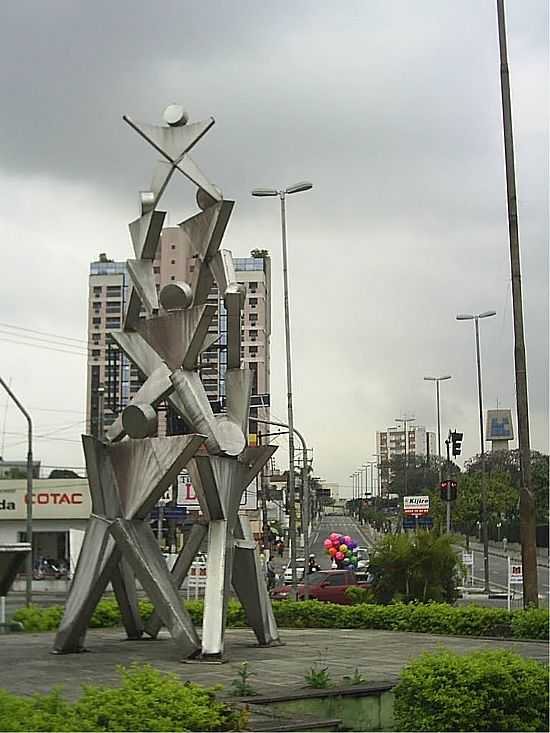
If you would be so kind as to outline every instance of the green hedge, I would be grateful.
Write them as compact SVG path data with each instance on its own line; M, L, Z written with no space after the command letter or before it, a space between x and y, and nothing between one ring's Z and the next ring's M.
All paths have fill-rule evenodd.
M460 655L445 650L421 655L402 670L399 683L395 689L394 711L397 730L406 731L548 731L548 667L505 650L486 651Z
M455 607L444 603L412 604L397 603L388 605L362 604L345 606L315 601L296 602L286 601L275 601L273 605L276 620L281 627L296 628L349 628L394 630L426 633L477 636L494 636L508 638L549 639L549 613L547 609L514 610L510 614L507 610L474 606ZM57 629L64 609L60 606L46 608L34 607L18 609L13 616L13 620L21 622L26 631L45 631ZM122 624L116 600L104 600L99 603L90 623L91 627L113 627ZM228 627L246 627L245 613L239 603L231 601L228 608ZM202 623L203 601L190 601L185 604L196 626ZM140 601L140 611L145 621L152 612L152 605L147 601Z
M128 668L119 668L122 680L121 687L112 688L86 684L79 699L73 704L63 699L59 690L27 697L18 696L0 689L0 731L212 731L241 730L245 728L248 716L246 712L217 700L215 694L216 690L187 682L183 683L175 674L164 674L148 665L133 665Z

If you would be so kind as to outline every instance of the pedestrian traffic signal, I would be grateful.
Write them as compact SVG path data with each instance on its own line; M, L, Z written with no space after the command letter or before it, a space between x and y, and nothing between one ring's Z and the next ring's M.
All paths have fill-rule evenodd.
M457 482L453 480L446 481L448 480L440 482L440 497L442 501L455 501L457 498Z
M451 433L452 449L452 455L457 456L461 454L461 446L463 438L463 434L455 431Z

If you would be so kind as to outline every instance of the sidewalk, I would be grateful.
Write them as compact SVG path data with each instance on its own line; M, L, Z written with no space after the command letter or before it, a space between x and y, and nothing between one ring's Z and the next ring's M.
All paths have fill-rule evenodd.
M512 560L521 562L521 546L515 543L509 544L505 553L501 542L489 541L489 555L505 558L509 556ZM537 565L550 569L549 552L547 548L537 548ZM479 552L483 552L483 544L479 542L470 539L470 549ZM465 540L461 540L461 545L465 547Z
M54 636L51 632L8 634L2 637L2 655L9 662L0 666L0 687L19 694L50 691L54 686L63 685L63 695L74 700L80 693L80 683L93 683L111 686L119 684L118 665L132 662L149 663L166 672L174 672L182 679L210 686L222 684L227 695L243 661L247 661L252 675L251 683L261 695L278 694L303 688L305 673L318 663L329 668L333 681L337 684L357 668L372 684L396 679L405 664L425 651L434 651L442 647L462 653L483 649L506 648L532 659L547 662L547 644L543 642L465 638L407 632L353 629L280 629L283 646L258 647L251 629L232 629L226 631L225 656L227 664L185 663L166 631L162 630L158 640L127 641L123 629L89 629L85 643L91 654L51 655Z

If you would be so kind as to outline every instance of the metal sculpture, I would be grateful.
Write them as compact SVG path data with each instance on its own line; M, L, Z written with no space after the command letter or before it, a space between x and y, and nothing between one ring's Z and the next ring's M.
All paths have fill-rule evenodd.
M178 104L164 110L165 126L141 125L124 116L124 120L163 156L154 173L150 190L141 192L141 216L128 225L136 259L126 260L131 283L122 330L110 335L147 379L100 441L85 434L83 443L92 497L92 514L53 650L59 653L81 651L90 618L108 583L112 583L128 638L140 638L144 631L154 638L165 624L184 656L222 657L227 603L233 585L260 645L278 642L278 633L257 550L247 518L238 514L242 495L275 451L275 446L246 446L253 373L241 365L241 314L246 294L245 287L237 282L231 252L219 248L235 202L224 200L220 190L209 181L187 154L214 123L214 119L188 124L188 116ZM176 170L198 186L196 201L201 211L179 225L197 261L192 282L170 282L157 294L153 265L166 212L157 209L161 197ZM188 464L202 514L170 573L147 521L147 515L184 466ZM197 371L197 357L219 337L208 332L216 308L207 301L214 281L223 295L227 318L226 413L215 416ZM177 593L205 537L208 542L207 580L201 641ZM155 437L158 428L157 407L167 399L189 428L189 436ZM135 579L139 580L156 609L144 628L139 615Z

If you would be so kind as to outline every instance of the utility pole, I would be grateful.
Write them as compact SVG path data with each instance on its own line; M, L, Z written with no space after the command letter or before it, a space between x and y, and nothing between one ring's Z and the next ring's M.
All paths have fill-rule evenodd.
M260 473L260 493L261 501L262 523L262 530L263 544L265 549L268 550L269 546L269 528L268 519L267 496L267 480L265 474L265 466ZM261 431L258 431L258 445L262 445L262 435Z
M520 463L520 535L522 554L523 576L523 599L525 608L530 605L538 606L538 589L536 543L536 506L534 493L531 486L530 467L530 443L526 359L523 320L521 273L513 139L513 134L504 6L503 0L497 0L497 12L500 58L500 70L507 197L513 308L516 401Z
M29 607L32 603L32 566L33 562L32 541L32 518L33 496L33 463L32 440L32 421L30 416L5 381L0 376L0 383L20 410L27 421L28 429L27 467L26 476L27 480L26 495L26 541L31 545L31 550L27 553L26 562L26 606Z

